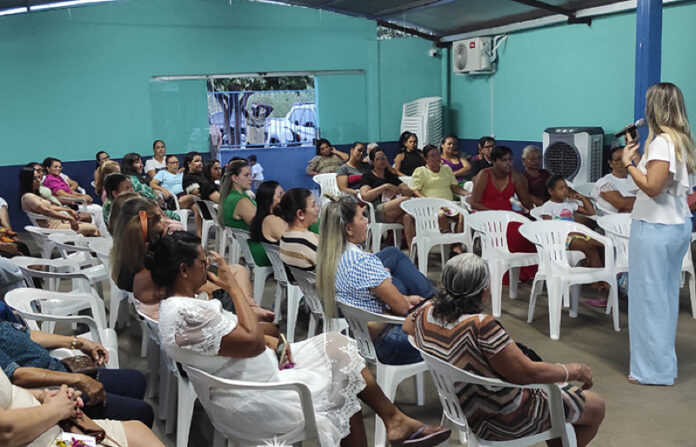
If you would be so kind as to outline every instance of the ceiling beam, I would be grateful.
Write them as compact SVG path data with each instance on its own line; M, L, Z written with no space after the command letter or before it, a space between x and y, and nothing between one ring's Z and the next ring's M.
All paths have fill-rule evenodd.
M372 15L380 17L390 16L422 8L432 6L435 4L445 2L449 3L452 0L416 0L398 6L377 11L372 14Z
M397 30L409 34L437 43L440 41L440 37L436 35L426 33L417 29L404 26L382 20L377 20L377 24L386 28Z
M591 18L589 17L580 18L576 17L576 11L571 10L561 7L553 5L536 0L511 0L511 1L529 6L535 8L544 10L558 14L564 15L568 17L568 23L572 24L583 23L591 26Z

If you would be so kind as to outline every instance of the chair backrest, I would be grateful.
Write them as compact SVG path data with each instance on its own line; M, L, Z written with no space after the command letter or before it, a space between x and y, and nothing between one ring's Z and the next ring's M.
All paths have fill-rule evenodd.
M470 180L471 181L466 181L462 187L465 190L471 193L473 191L474 183L474 182Z
M542 207L537 206L535 207L534 207L529 211L532 218L533 217L535 220L540 221L538 220L543 220L541 212L542 211Z
M404 318L382 314L377 314L348 304L337 302L337 305L347 322L356 341L361 354L367 362L377 363L376 351L368 328L368 322L373 322L393 324L403 324Z
M204 200L197 196L192 196L194 201L197 206L199 214L204 221L208 221L212 220L213 222L217 223L218 219L217 212L214 202L208 200Z
M88 245L88 239L80 234L56 233L49 235L49 239L54 242L63 259L72 259L83 265L86 264L93 264L93 259L91 255L91 250ZM69 254L75 254L71 258Z
M458 394L463 384L471 384L495 387L529 388L542 390L549 398L549 409L552 427L548 431L529 438L531 442L522 445L531 445L544 440L559 437L563 438L563 446L570 446L575 444L575 433L568 433L569 428L566 424L560 388L555 384L518 385L505 382L498 379L479 376L460 369L418 348L414 342L413 336L409 336L409 340L414 347L419 350L433 379L446 417L452 422L455 427L468 434L472 433L468 425L464 411L461 406ZM485 400L485 395L480 397Z
M341 193L338 187L336 179L336 173L326 173L324 174L318 174L313 177L313 181L319 185L320 189L320 194L322 197L322 202L324 202L323 195L330 195L336 197L342 194Z
M264 242L260 242L263 248L271 263L273 270L274 277L276 281L286 286L290 283L285 269L285 265L280 258L279 247L278 245L268 243Z
M413 198L401 203L401 208L407 213L413 217L415 221L416 237L420 236L425 237L441 234L438 221L438 216L442 207L453 209L459 212L465 212L462 208L449 200L438 198Z
M409 189L412 183L412 176L399 176L399 178L403 184L404 183Z
M572 188L574 190L580 194L584 196L591 197L594 187L594 183L583 183L581 184L573 185Z
M507 241L507 227L510 222L515 222L526 223L531 221L520 214L511 211L493 210L491 211L479 211L468 216L468 224L473 230L481 235L482 255L485 257L495 251L509 252Z
M33 288L18 288L6 293L4 301L12 308L26 321L28 327L33 330L40 330L37 321L68 321L72 323L82 323L88 325L92 339L101 344L101 337L100 330L106 327L105 321L99 324L100 316L103 312L103 301L100 308L99 298L87 293L65 293ZM71 302L88 304L93 317L85 315L68 316L62 315L53 315L41 312L41 302L47 302L67 304Z
M54 280L57 288L61 280L71 280L74 288L84 293L91 293L92 290L88 276L81 272L78 264L69 259L56 258L52 259L28 257L22 256L15 256L9 260L19 267L26 281L30 286L34 286L34 279L39 278L48 280L48 286ZM39 268L30 268L30 266Z
M629 213L619 213L617 214L608 214L599 217L597 221L599 227L603 229L605 233L613 242L616 253L616 263L624 266L628 266L628 255L631 220Z
M570 265L567 254L566 240L570 233L579 233L590 237L605 245L605 269L614 268L615 261L614 246L610 239L599 234L591 230L587 227L581 224L574 222L555 220L543 220L523 224L519 229L520 234L531 242L535 244L539 258L539 265L541 269L544 265L553 264Z
M324 318L323 305L316 289L316 276L314 272L302 270L295 267L289 266L290 271L297 284L305 298L305 301L313 314L323 319Z
M183 364L183 368L186 372L193 386L197 396L204 408L212 408L217 405L213 402L215 395L219 395L227 391L240 391L273 392L289 390L298 393L304 420L303 426L291 433L281 436L278 440L288 438L292 442L313 438L319 441L311 393L306 385L300 382L249 382L219 378L189 365ZM208 414L215 428L221 433L233 438L233 421L218 418L219 411L209 411ZM238 441L246 441L243 439L233 439ZM259 440L245 440L249 441L261 441Z
M226 231L229 231L233 236L241 248L243 256L246 262L251 266L256 267L255 261L252 254L251 250L249 246L250 238L250 232L246 230L235 228L230 227L226 227Z
M358 191L357 196L358 200L366 205L368 210L368 220L370 224L375 223L377 223L374 206L371 202L363 200L361 195Z

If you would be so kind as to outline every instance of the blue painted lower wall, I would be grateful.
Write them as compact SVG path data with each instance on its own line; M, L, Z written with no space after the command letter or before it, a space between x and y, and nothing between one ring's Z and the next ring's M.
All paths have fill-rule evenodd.
M305 174L307 162L315 155L315 148L311 146L304 147L285 147L244 149L220 152L224 164L233 157L241 157L245 158L252 154L256 154L259 163L263 166L265 179L278 181L285 190L294 187L304 187L310 189L314 189L316 185L309 176ZM3 180L0 184L0 196L7 200L13 228L21 229L30 223L21 208L18 186L18 174L23 166L0 166L0 176ZM95 164L94 160L84 161L63 162L64 172L79 183L87 192L95 197L93 189L90 184L93 180L93 175ZM541 142L525 141L512 141L500 140L499 144L511 147L515 156L514 161L515 169L522 169L520 154L524 146L531 144L541 147ZM467 139L461 139L459 143L460 152L472 155L477 153L477 140ZM379 142L391 161L398 152L397 141ZM349 145L336 145L337 149L345 152L349 152Z

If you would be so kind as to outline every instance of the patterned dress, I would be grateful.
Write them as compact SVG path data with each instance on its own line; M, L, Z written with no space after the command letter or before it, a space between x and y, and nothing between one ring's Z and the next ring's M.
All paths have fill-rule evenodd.
M489 363L489 359L500 352L513 341L499 322L491 316L483 314L463 315L455 322L447 323L434 316L432 304L428 303L418 310L416 316L416 344L423 350L468 372L481 376L502 379ZM458 393L461 405L471 428L481 438L493 441L503 441L542 432L550 428L548 396L541 390L458 384ZM562 388L563 403L567 422L573 423L578 419L583 410L585 399L581 389L577 386L564 384Z

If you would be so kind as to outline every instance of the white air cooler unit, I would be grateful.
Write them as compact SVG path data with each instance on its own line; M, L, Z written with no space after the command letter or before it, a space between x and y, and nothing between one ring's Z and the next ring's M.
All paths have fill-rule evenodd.
M478 37L469 39L453 42L452 51L452 64L454 73L458 74L467 73L471 73L491 70L492 58L492 39L489 37Z
M552 127L545 130L543 136L543 166L553 174L559 174L571 183L576 185L595 182L602 175L603 139L604 132L601 127Z

